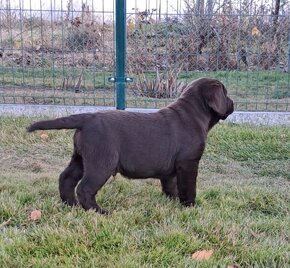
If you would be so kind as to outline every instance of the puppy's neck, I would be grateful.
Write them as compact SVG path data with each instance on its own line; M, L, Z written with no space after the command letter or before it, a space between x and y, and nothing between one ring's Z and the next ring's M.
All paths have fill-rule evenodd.
M194 129L195 128L199 126L203 131L207 133L218 121L219 120L215 121L211 111L210 110L204 103L201 98L198 97L200 96L194 96L194 101L189 101L188 98L185 98L181 96L177 101L167 106L167 109L172 111L172 112L177 114L180 120L184 122L188 125L190 126L194 125Z

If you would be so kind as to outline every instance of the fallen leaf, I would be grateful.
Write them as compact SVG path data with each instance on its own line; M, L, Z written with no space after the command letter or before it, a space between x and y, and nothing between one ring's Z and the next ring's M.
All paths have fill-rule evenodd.
M252 29L252 36L261 36L259 35L261 34L259 30L255 25Z
M44 133L43 132L40 136L41 139L45 141L48 139L48 134Z
M4 221L4 222L0 224L0 229L1 229L10 224L11 224L11 218L10 218L6 221Z
M34 221L39 220L41 217L41 211L39 210L33 210L30 215L30 219Z
M198 251L192 254L192 259L195 260L201 261L203 260L207 260L212 256L213 252L212 250L200 250L202 251Z
M14 46L16 49L20 49L22 45L22 42L18 40L16 41L14 41Z

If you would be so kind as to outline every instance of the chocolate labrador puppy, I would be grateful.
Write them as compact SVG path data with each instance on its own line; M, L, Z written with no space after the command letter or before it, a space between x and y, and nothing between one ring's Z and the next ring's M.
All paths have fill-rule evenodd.
M221 119L226 119L234 110L233 101L227 96L227 92L223 84L217 80L209 78L201 78L190 83L180 97L172 104L154 113L139 113L124 111L102 111L94 113L80 114L60 118L53 120L41 121L34 123L28 127L28 131L56 129L76 129L74 137L74 149L71 161L68 166L61 174L59 180L59 190L62 201L69 205L76 205L78 200L85 210L93 209L100 213L107 213L96 202L95 197L98 191L112 175L119 173L130 178L156 178L160 179L163 192L170 197L179 197L181 203L186 206L194 206L196 194L196 182L199 162L204 150L209 130ZM75 196L75 189L76 185L77 198Z

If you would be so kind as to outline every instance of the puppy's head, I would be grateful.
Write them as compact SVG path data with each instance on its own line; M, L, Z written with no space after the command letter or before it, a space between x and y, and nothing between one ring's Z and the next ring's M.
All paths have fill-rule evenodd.
M199 92L201 95L205 103L213 113L215 113L218 117L219 118L224 120L225 119L234 111L234 106L233 102L227 95L227 91L224 85L219 81L215 79L207 78L202 78L198 80L198 84Z

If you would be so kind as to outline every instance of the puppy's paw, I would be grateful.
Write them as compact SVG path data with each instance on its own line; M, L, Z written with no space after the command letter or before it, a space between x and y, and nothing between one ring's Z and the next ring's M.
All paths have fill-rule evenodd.
M173 193L163 192L164 195L169 198L175 200L178 198L178 193Z
M67 200L62 199L62 203L67 206L71 206L71 207L79 205L79 204L75 198L71 198L73 199L65 199Z
M96 212L101 214L104 215L110 215L111 214L110 211L107 210L99 207L96 211Z
M186 207L194 207L195 205L195 201L191 200L186 200L188 201L180 201L181 204Z

